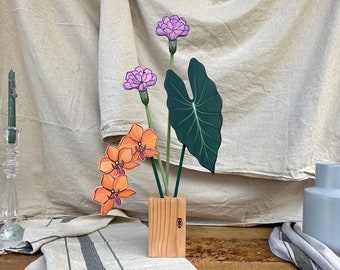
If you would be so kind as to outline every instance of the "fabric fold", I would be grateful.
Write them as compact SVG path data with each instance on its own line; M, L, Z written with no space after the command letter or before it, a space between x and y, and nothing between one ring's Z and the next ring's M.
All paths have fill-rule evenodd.
M93 232L105 227L117 216L129 218L119 209L112 209L107 216L102 216L98 214L78 217L71 217L47 219L39 219L27 221L27 225L23 225L25 228L22 241L17 247L5 247L0 253L9 252L13 252L27 254L33 254L40 250L43 245L58 239L65 237L69 237L85 235Z
M188 37L178 39L174 70L183 80L190 93L190 87L187 74L189 60L194 57L205 65L207 74L215 83L223 101L223 111L222 142L216 164L216 173L241 175L251 177L290 181L298 181L310 179L304 170L321 160L334 160L340 157L333 146L339 143L339 130L333 128L339 120L338 103L340 96L337 88L339 68L335 60L339 52L337 48L340 16L337 1L305 1L293 2L260 0L249 3L229 1L209 5L199 2L194 5L185 5L180 1L171 1L166 4L159 0L150 3L138 1L119 1L119 10L117 2L102 1L99 52L99 89L101 109L101 134L104 139L114 135L124 135L124 131L134 122L145 123L145 114L137 92L124 90L122 86L126 72L131 70L137 65L150 68L158 77L157 85L148 88L150 100L149 106L155 129L159 137L158 145L162 158L165 159L167 120L166 95L163 84L169 64L168 40L155 34L157 23L164 16L175 14L184 17L190 26ZM173 131L171 141L172 149L170 162L176 166L182 149ZM191 154L186 153L183 166L189 170L205 171Z
M83 269L99 270L110 269L132 270L137 269L162 269L166 270L175 269L196 269L186 258L150 258L147 256L148 242L148 228L137 219L128 217L125 213L118 209L114 209L109 212L107 216L95 215L76 217L69 217L57 219L33 220L27 222L25 229L22 243L16 247L10 247L6 248L1 252L13 252L27 254L34 254L40 249L43 255L26 267L25 270L49 270L72 269L82 270Z
M101 121L101 133L107 137L124 134L130 129L131 122L125 119L131 117L125 114L129 112L137 115L144 114L144 109L140 101L138 93L124 93L123 84L126 72L135 68L138 64L137 49L135 40L133 22L131 12L130 2L123 0L114 1L106 0L101 1L99 38L98 43L98 86ZM147 122L142 120L141 125Z
M340 258L329 248L321 242L314 238L302 232L298 224L296 223L289 223L285 222L281 227L275 227L269 238L269 245L272 253L281 258L292 263L300 269L305 270L315 269L330 270L336 270L340 269Z

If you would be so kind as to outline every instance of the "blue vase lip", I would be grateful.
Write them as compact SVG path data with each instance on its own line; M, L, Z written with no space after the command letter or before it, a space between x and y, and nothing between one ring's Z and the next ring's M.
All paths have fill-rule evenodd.
M317 163L316 166L315 178L316 186L327 188L340 189L340 163L333 162L329 162L327 163Z

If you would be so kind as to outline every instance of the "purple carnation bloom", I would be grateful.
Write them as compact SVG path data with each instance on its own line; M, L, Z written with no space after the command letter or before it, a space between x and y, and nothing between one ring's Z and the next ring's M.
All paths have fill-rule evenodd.
M159 36L167 36L170 41L176 40L177 38L183 36L181 37L187 36L190 29L189 25L187 24L185 19L176 15L173 15L169 18L168 16L164 16L161 21L158 22L158 25L156 29L156 34Z
M137 89L141 92L146 91L149 86L152 86L156 84L157 80L157 76L148 68L144 69L140 66L138 66L132 71L130 71L126 73L126 78L125 76L126 81L123 85L123 86L126 90Z

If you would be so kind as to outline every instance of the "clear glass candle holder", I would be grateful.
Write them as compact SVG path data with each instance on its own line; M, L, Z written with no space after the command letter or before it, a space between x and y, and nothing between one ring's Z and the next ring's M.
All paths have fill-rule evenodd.
M0 231L0 247L8 246L20 241L22 238L23 231L22 227L18 224L17 209L16 189L15 184L15 178L18 171L19 162L16 160L19 156L18 145L19 147L19 136L22 129L15 127L4 127L5 143L4 156L5 162L1 165L3 165L5 176L5 180L4 184L5 186L3 195L2 208L3 225Z

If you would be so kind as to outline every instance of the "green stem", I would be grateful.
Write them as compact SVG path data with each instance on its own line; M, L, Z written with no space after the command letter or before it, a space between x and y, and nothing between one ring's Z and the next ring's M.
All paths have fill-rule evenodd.
M171 133L171 127L169 121L169 115L168 113L168 118L167 135L166 152L166 180L169 184L169 179L170 163L170 149L171 145L170 141Z
M174 68L174 54L170 54L170 69L173 70Z
M171 135L171 127L169 117L169 112L168 114L168 118L167 135L166 153L166 170L165 175L166 173L166 179L167 183L169 183L170 159L171 141L170 143ZM169 65L171 70L175 69L174 68L174 55L172 52L170 55L170 61Z
M165 172L163 166L160 156L159 154L157 157L157 159L161 174L163 180L164 188L166 196L169 196L169 192L168 183ZM153 124L151 116L148 105L146 103L145 108L145 109L147 117L148 124L151 129L153 129ZM156 148L157 150L157 147ZM155 176L156 178L156 175ZM156 180L157 182L157 179Z
M181 173L183 164L184 156L186 147L183 143L182 148L180 159L179 166L177 173L176 186L175 185L174 197L177 197L178 192L179 184L181 177Z
M155 158L151 157L151 161L154 173L154 177L155 176L158 189L160 197L160 198L164 198L164 196L160 182L157 170L154 159Z
M145 105L145 109L147 117L148 124L149 128L153 129L153 124L150 112L148 105Z

